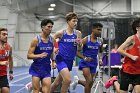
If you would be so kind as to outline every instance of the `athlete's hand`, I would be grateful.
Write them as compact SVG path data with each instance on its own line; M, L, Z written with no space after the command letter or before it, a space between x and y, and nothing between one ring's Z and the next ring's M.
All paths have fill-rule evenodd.
M54 62L52 62L52 69L56 69L56 63Z
M103 65L103 63L102 59L99 59L99 64L102 65Z
M0 65L8 65L10 63L7 61L2 61L4 62L0 62Z
M93 61L93 58L89 57L85 57L84 60L85 61L89 62Z
M59 48L54 48L54 53L57 54L58 54L59 50Z
M40 54L39 53L40 58L43 58L47 56L49 54L45 52L44 52Z
M9 72L9 79L12 80L13 78L13 74L10 74Z
M136 61L140 58L137 56L132 56L132 58L130 58L134 61Z

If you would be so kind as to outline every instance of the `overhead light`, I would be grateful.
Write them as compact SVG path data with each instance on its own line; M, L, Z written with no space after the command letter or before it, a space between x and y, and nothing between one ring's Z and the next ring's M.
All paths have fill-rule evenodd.
M55 7L57 5L55 4L50 4L51 7Z
M54 8L48 8L49 11L54 11Z

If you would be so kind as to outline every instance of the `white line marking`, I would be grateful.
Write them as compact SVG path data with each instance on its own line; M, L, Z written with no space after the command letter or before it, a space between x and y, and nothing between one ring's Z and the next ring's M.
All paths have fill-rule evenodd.
M14 92L16 93L22 93L20 91L26 88L24 87L23 87L18 90Z
M13 86L26 86L23 84L13 84L11 83L8 85Z
M14 81L9 82L11 83L14 83L25 79L31 77L31 75L27 75L27 76L20 78Z
M13 76L15 77L26 74L29 74L29 72L23 72L25 73L21 73Z

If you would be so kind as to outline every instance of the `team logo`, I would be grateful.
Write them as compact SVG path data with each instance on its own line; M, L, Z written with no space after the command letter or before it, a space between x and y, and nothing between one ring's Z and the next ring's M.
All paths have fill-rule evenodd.
M4 58L9 56L9 50L5 50L4 54L0 54L0 58Z

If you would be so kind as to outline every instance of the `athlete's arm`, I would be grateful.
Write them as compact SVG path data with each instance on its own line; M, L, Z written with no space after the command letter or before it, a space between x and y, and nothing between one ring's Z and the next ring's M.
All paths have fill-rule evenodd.
M63 30L59 31L57 31L53 36L53 37L55 40L55 45L54 43L55 47L54 50L55 54L57 54L59 50L58 46L58 42L59 42L63 35Z
M13 78L13 62L12 51L12 47L9 45L10 50L9 55L9 77L11 81Z
M84 56L81 52L81 51L83 48L83 46L81 48L80 47L78 51L77 49L77 56L80 58L85 60L86 62L87 59L88 58ZM84 45L84 43L85 45L88 40L86 36L85 38L83 38L81 42L82 42L83 45Z
M103 47L103 40L104 39L100 38L99 39L101 43L98 54L99 58L99 61L101 65L102 63L102 59Z
M9 44L10 49L9 56L9 70L12 71L13 65L13 61L12 52L12 48Z
M0 65L8 65L10 63L7 61L0 61Z
M58 44L58 43L62 37L63 35L63 30L59 31L57 31L53 36L53 37L55 40L55 45L54 43L55 46L54 51L56 55L59 51Z
M38 44L38 40L36 36L34 39L33 37L33 39L30 46L27 54L27 58L30 59L43 58L47 56L48 54L46 52L39 54L34 54L34 52Z
M77 56L83 59L84 59L84 61L90 62L95 59L93 59L93 58L85 56L80 52L82 51L77 51ZM88 41L88 37L86 35L86 37L82 39L82 44L83 44L81 49L83 49L83 47Z
M53 48L53 51L51 55L52 67L54 70L56 68L55 59L55 52ZM54 45L56 41L52 36L52 40L53 44ZM54 46L54 48L55 48L55 47Z
M51 55L51 59L52 61L55 60L55 52L53 48L53 51ZM56 41L56 40L52 37L52 40L54 46Z
M59 31L58 31L54 34L53 38L54 36L54 39L58 39L57 38L61 39L63 34L63 30Z
M77 49L80 50L82 49L82 44L83 46L82 42L81 38L82 40L82 35L80 31L76 30L77 32L77 40L76 38L77 45Z
M100 38L99 39L101 43L99 50L99 53L102 53L103 51L103 40L104 39Z
M89 62L93 60L91 57L87 57L82 54L81 51L82 50L78 50L77 52L77 56L80 58L85 59L83 60ZM88 37L86 37L82 39L82 44L83 44L82 48L79 49L84 49L83 48L83 47L88 41Z
M126 52L125 50L129 48L130 45L133 45L134 41L134 36L131 36L127 38L125 42L121 45L120 46L117 50L118 52L124 56L126 56L132 59L133 60L135 56L132 55Z

